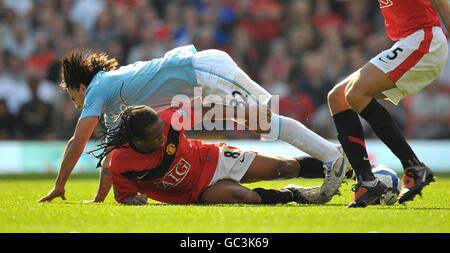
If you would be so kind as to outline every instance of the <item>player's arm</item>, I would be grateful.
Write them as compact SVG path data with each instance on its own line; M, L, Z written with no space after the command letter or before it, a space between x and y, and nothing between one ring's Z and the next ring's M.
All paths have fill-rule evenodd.
M450 32L450 1L448 0L430 0L434 8L440 15L448 31Z
M109 153L104 159L102 165L102 167L100 173L100 177L99 186L96 197L95 196L94 202L103 202L104 200L107 196L111 188L112 184L112 180L109 174L109 164L111 157L112 153Z
M112 184L112 180L109 174L109 162L111 158L111 153L104 158L102 165L99 175L99 187L96 195L93 202L103 202L106 198L111 188Z
M69 176L76 164L93 132L99 121L99 117L88 117L79 120L76 127L73 137L69 140L65 148L63 158L57 178L55 184L54 188L44 197L39 200L39 202L49 202L55 198L60 197L65 201L65 190L64 188Z
M134 181L130 180L122 175L123 169L124 168L123 164L129 164L131 161L119 159L121 158L116 156L116 157L112 156L110 165L109 174L111 178L114 190L114 197L117 202L127 205L143 205L147 204L147 195L143 194L139 194L138 188Z
M99 185L98 190L94 199L92 200L86 200L81 202L86 203L90 203L103 202L106 198L107 197L112 186L112 179L109 172L109 165L111 157L112 154L110 153L103 159L99 173Z

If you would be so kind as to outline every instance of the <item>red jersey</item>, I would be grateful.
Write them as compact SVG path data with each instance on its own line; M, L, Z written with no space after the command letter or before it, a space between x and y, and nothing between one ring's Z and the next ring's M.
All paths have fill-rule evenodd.
M160 112L160 117L165 123L164 133L166 138L165 146L156 151L148 154L144 154L137 152L128 146L124 148L118 149L113 151L110 166L110 172L114 186L115 198L118 202L122 203L125 198L139 193L144 194L155 200L167 203L179 204L188 203L196 203L200 195L208 186L214 174L218 161L219 148L221 144L206 144L199 140L188 139L183 129L179 131L174 130L171 126L171 119L173 115L182 119L184 117L175 109L170 109Z
M411 34L421 29L434 26L440 26L440 20L438 14L433 8L429 0L378 0L380 5L381 12L385 19L385 26L387 34L393 41L396 41L406 37Z

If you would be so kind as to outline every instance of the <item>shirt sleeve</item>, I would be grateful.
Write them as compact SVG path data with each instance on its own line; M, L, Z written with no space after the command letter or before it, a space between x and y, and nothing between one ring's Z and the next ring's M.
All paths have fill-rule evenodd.
M87 92L82 110L80 117L80 119L89 117L94 116L100 117L103 113L104 107L104 102L105 100L102 94L99 94L96 89L92 89Z
M130 196L133 196L138 194L138 189L136 185L133 181L128 179L119 173L121 173L120 164L122 163L115 158L113 153L113 155L110 167L110 172L113 184L115 200L120 203L123 203L124 199Z

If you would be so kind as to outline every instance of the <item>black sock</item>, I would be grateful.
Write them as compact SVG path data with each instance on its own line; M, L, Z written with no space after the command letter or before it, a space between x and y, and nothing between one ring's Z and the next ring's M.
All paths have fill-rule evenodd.
M344 150L347 155L348 159L354 170L356 175L359 180L367 181L371 181L375 179L375 177L372 172L370 163L368 159L367 151L365 145L363 130L362 126L357 113L352 110L345 110L333 116L336 127L338 134L338 138Z
M418 161L417 157L413 151L410 146L406 141L401 131L387 110L379 103L374 99L367 105L367 107L362 110L360 114L370 125L375 133L385 144L400 160L404 168L410 166Z
M261 188L256 188L252 190L257 193L261 198L262 199L262 203L260 204L280 204L278 203L285 204L294 201L294 197L291 191L275 190L272 189L268 190Z
M324 171L323 162L315 158L307 156L301 156L303 157L299 157L295 158L299 164L300 166L300 172L298 176L298 177L311 179L314 178L324 178L325 176ZM349 169L346 173L346 178L353 178L353 171Z
M298 176L298 177L307 178L323 178L325 177L324 172L323 162L315 158L307 156L303 156L301 157L295 158L299 164L300 166L300 172Z

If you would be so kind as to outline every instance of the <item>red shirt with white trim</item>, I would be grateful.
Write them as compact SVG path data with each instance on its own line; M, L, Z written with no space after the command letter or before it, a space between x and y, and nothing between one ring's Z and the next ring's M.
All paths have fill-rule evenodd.
M385 26L387 34L392 41L396 41L406 37L411 34L421 29L434 26L440 26L440 20L438 14L433 8L429 0L378 0L380 5L381 12L385 19Z
M115 198L118 202L122 203L125 198L130 196L137 195L137 193L145 194L150 198L161 202L177 204L197 203L200 195L208 186L214 174L218 162L219 148L224 143L216 144L206 144L199 140L187 139L185 132L182 128L179 132L179 142L177 148L170 152L176 152L175 158L170 165L166 173L161 178L145 180L140 180L136 178L132 179L127 178L123 173L132 172L130 173L141 172L151 170L160 165L166 152L166 146L149 154L142 154L135 151L129 146L119 149L113 151L110 166L110 172L112 179L114 188ZM164 133L167 141L172 115L184 121L185 116L175 109L171 108L160 112L160 117L164 122L165 126ZM191 115L191 123L194 119Z

